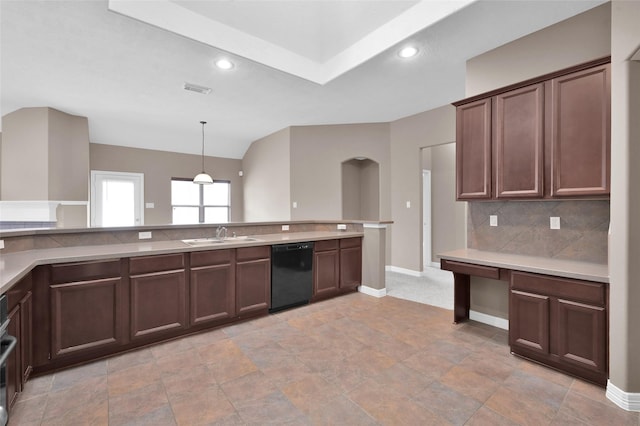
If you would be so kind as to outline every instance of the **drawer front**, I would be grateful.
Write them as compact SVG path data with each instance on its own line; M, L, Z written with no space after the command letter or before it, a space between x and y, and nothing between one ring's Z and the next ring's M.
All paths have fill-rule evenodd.
M237 248L236 257L238 261L244 261L253 260L257 259L270 258L271 246L260 246L256 247Z
M137 275L147 273L183 269L185 268L184 255L182 254L170 254L166 255L149 256L139 257L130 258L130 275Z
M511 275L511 289L518 290L541 294L559 298L593 304L601 306L605 306L605 299L606 287L604 283L600 283L583 281L514 271Z
M120 277L121 273L120 260L110 260L106 261L85 262L51 265L51 280L52 284L57 284L71 282L96 280L100 279L109 278Z
M448 270L457 273L474 276L489 278L500 280L500 268L453 261L442 259L441 262L441 269Z
M339 245L339 241L337 240L319 240L321 241L316 241L314 244L314 250L317 252L325 251L334 250L338 249Z
M233 252L230 248L225 250L214 250L208 251L190 252L190 262L192 267L206 266L227 264L231 263L232 259L232 254Z
M340 248L345 248L356 247L361 246L361 239L360 237L357 237L353 238L349 238L341 239L340 242Z

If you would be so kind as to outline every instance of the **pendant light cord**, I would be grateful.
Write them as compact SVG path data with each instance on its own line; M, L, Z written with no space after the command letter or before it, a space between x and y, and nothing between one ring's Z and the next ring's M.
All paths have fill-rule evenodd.
M204 127L206 123L205 121L201 121L200 123L202 124L202 173L204 173L204 134Z

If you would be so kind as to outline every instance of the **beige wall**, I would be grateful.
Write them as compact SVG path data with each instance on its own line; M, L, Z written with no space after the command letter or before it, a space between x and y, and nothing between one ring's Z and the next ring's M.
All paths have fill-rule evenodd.
M90 170L144 173L145 195L145 203L151 202L155 205L153 209L145 209L145 225L151 225L170 224L172 219L170 178L191 178L201 171L201 157L197 155L175 153L99 144L90 144ZM243 221L243 188L242 179L238 174L242 165L241 160L215 157L205 157L205 171L211 175L214 180L227 180L231 182L231 222Z
M390 218L389 204L390 182L383 177L389 176L389 123L377 123L375 124L361 124L291 127L291 202L297 202L297 208L291 210L291 220L315 219L336 220L342 219L342 196L341 167L343 161L362 156L379 163L380 185L380 219Z
M3 116L4 139L1 172L2 176L2 200L47 200L88 201L89 151L88 123L86 118L72 115L51 108L39 107L37 108L24 108ZM31 179L23 179L25 171L29 171Z
M48 157L49 153L48 144L48 108L25 108L8 114L2 117L3 137L3 152L1 160L2 188L1 195L3 200L48 200L48 186L49 172ZM30 180L23 179L25 171L29 172Z
M290 129L287 128L252 143L242 159L244 194L244 220L249 222L262 221L285 221L291 218L291 209L290 194L291 190Z
M342 219L349 220L366 220L375 221L379 220L380 208L379 200L380 196L379 186L380 182L379 165L371 160L365 159L363 160L350 160L342 163Z
M455 143L441 145L426 149L431 151L432 164L431 168L432 200L431 204L432 212L432 262L439 262L437 254L447 251L464 248L466 243L465 229L466 219L466 203L455 201L456 185L455 152Z
M640 62L633 62L628 60L640 47L640 26L637 21L640 14L640 2L620 1L615 0L612 4L612 120L611 126L612 136L611 159L612 163L611 184L611 230L609 250L610 290L610 382L625 392L635 393L636 399L640 389L640 318L640 226L637 219L640 215L640 193L637 186L640 181L640 170L637 166L640 162L640 80Z
M611 44L610 4L604 4L591 10L529 35L471 59L467 61L466 86L466 96L471 96L574 65L610 55ZM507 318L508 294L504 285L491 286L472 277L471 310L504 318ZM495 303L489 308L477 301L491 300ZM503 306L504 312L498 311Z
M391 170L390 178L391 184L391 215L393 222L390 233L391 239L390 247L391 257L389 261L391 265L415 271L422 271L422 195L421 148L448 143L455 140L455 110L453 106L448 105L395 121L390 124ZM405 206L408 200L411 205L410 209Z
M89 201L89 140L88 119L84 117L71 115L49 108L48 112L49 167L48 186L49 200L82 201Z
M578 64L609 55L611 50L610 37L610 4L607 3L571 18L482 54L467 61L466 70L466 97L475 95Z

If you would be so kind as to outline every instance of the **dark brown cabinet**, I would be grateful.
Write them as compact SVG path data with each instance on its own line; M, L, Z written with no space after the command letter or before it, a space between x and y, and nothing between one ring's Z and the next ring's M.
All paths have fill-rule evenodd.
M491 178L492 164L491 121L491 98L476 101L458 106L456 112L456 162L458 166L456 170L457 183L456 187L458 199L490 199L492 195L492 182Z
M126 309L123 299L123 280L120 274L120 259L110 261L86 262L51 266L50 304L51 322L51 348L50 358L54 359L71 355L76 355L110 347L116 347L124 342L124 326L126 322Z
M253 316L262 313L267 313L270 306L271 298L271 270L270 266L271 262L270 257L271 250L270 246L240 248L236 249L236 312L241 317Z
M145 339L155 335L162 334L187 327L186 287L184 254L170 254L164 255L130 258L130 301L131 305L130 336L132 340Z
M11 407L15 402L22 389L22 383L21 366L20 362L22 357L20 344L16 344L15 348L9 355L6 361L6 394L8 407ZM9 313L7 318L10 321L7 330L8 334L19 339L20 337L21 323L20 306L15 306Z
M362 240L359 236L355 238L346 238L340 240L340 281L339 286L341 290L352 290L362 283Z
M552 103L553 107L551 141L552 168L551 173L551 188L553 197L589 195L607 195L610 191L610 67L608 64L552 79Z
M543 197L544 159L544 84L536 84L497 95L493 98L494 112L493 137L495 153L495 198L539 198Z
M564 198L573 197L607 197L610 191L610 67L605 58L524 82L455 103L456 109L456 152L457 200L464 200Z
M512 352L542 362L603 385L608 377L607 345L607 292L604 284L513 271L511 275L510 287L509 340Z
M232 318L236 315L235 296L235 265L234 250L217 250L213 251L194 252L190 253L190 325L211 324Z
M322 240L314 243L313 280L313 298L318 299L335 295L338 291L340 273L339 262L339 240Z

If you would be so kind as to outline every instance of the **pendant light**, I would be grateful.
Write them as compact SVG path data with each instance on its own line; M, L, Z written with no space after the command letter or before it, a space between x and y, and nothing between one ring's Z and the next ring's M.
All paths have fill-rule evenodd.
M204 185L209 184L213 184L213 180L211 176L204 171L204 126L206 123L205 121L201 121L202 127L202 172L196 176L193 180L193 184L199 184Z

